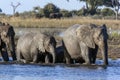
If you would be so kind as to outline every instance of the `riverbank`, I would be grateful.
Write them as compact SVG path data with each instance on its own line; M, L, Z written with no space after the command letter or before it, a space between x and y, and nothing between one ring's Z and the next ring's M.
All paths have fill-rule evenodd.
M24 27L22 28L30 27L34 28L39 27L39 28L42 27L46 28L44 27L55 28L59 27L62 28L66 28L71 26L75 24L89 24L91 23L99 25L106 24L108 28L113 29L120 29L120 24L119 20L115 20L103 19L94 19L90 17L84 17L70 18L55 19L42 18L40 19L32 18L28 18L14 17L3 17L5 18L0 18L1 23L2 22L6 22L14 26L15 27Z

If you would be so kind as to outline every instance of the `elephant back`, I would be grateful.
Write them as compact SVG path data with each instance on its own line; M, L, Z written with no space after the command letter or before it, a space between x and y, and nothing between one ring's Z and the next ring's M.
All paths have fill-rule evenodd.
M70 56L72 58L76 58L81 57L80 52L81 54L80 45L79 47L79 42L76 35L76 29L80 27L80 25L78 24L76 24L70 27L64 32L63 37L63 45L66 51L66 54Z
M76 34L76 29L81 26L78 24L76 24L72 26L65 30L64 35L65 36L71 35L75 36Z

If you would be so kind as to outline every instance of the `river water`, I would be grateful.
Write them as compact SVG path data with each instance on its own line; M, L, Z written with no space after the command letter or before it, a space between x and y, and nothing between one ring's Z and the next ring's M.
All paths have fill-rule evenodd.
M28 65L12 64L0 64L0 80L120 80L120 59L116 60L109 60L109 66L106 68L102 68L104 67L99 66L95 68L91 68L86 66L87 67L80 66L82 67L68 67L59 65L53 66L48 66L32 65ZM100 64L103 62L100 60L98 60L96 64Z

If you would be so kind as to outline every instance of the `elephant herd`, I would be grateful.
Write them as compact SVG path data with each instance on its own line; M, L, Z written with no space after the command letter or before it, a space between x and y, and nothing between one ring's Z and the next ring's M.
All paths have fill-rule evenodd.
M13 61L15 61L25 63L64 63L69 64L73 63L88 64L95 64L97 55L98 49L100 49L102 56L104 64L104 65L108 65L108 46L107 41L108 37L106 25L105 24L101 26L100 26L93 24L84 25L76 24L70 27L63 32L62 41L61 40L62 45L60 47L56 47L57 43L57 42L54 36L47 35L43 33L35 33L31 32L24 34L18 38L17 45L15 45L14 37L15 39L15 33L14 29L11 25L3 23L0 23L0 49L1 55L4 61L9 61L9 56L11 55ZM8 56L8 53L12 53L10 54Z

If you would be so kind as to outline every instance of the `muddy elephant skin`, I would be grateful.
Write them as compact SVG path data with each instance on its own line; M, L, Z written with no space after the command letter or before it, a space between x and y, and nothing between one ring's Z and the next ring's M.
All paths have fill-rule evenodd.
M0 23L0 36L1 42L0 40L1 44L1 47L0 48L1 54L3 58L4 61L9 61L8 51L10 54L11 52L11 55L14 61L15 59L16 61L15 47L15 40L14 42L15 32L13 26L9 25L10 24Z
M70 59L76 59L83 58L85 60L85 64L92 64L92 63L94 64L96 60L96 57L98 49L102 50L101 51L104 63L104 65L108 65L108 47L107 42L108 36L107 32L106 25L98 26L94 24L85 25L81 25L77 24L75 25L74 25L67 29L64 33L63 40L63 44L65 48L65 55L66 63L70 64L68 63L70 63Z
M52 55L52 63L55 63L56 54L55 50L56 46L56 42L54 38L55 37L50 36L40 33L28 33L22 36L18 39L17 48L17 60L20 61L24 62L25 63L30 63L28 62L33 63L37 63L42 61L38 61L40 60L44 57L44 60L42 59L44 61L46 62L44 63L48 63L50 62L49 55ZM43 57L41 57L42 55Z

